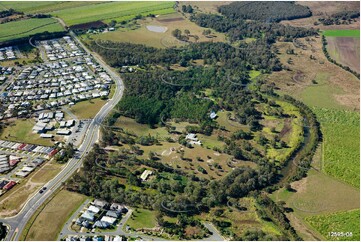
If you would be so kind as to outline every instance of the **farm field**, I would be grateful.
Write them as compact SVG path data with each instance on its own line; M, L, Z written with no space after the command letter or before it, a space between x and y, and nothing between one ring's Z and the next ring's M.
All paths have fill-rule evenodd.
M74 7L56 11L51 12L52 15L63 19L66 24L70 26L73 25L91 22L95 21L100 20L107 22L114 20L118 21L127 20L131 19L140 14L144 16L151 14L161 14L170 13L174 12L173 5L174 7L174 2L107 2L99 4L93 4L82 6Z
M99 98L95 99L86 101L82 101L77 103L68 109L72 112L72 113L78 117L78 119L89 119L95 117L95 116L103 106L106 102L106 100L103 100Z
M360 165L359 161L360 153L359 147L360 147L359 139L360 127L359 128L360 117L359 113L355 112L333 110L327 109L321 109L315 108L314 111L321 124L321 129L323 133L324 145L324 153L323 168L326 173L336 178L346 182L356 187L359 187L360 175Z
M182 42L176 39L172 34L172 30L178 29L183 32L187 28L190 32L190 42L195 42L195 40L192 36L198 36L199 38L198 42L203 42L212 41L216 42L221 41L225 41L225 36L221 33L215 33L211 39L203 35L202 32L207 29L199 26L185 18L178 13L161 15L156 18L147 18L143 20L137 20L137 24L131 27L127 26L121 26L115 31L94 35L90 35L93 39L117 41L120 42L129 42L139 44L143 44L159 48L162 48L174 46L181 46L187 43L186 42ZM147 26L160 26L168 29L164 33L153 32L147 29Z
M60 24L54 19L50 18L38 18L34 19L28 19L10 22L6 23L0 25L0 41L5 41L13 39L25 37L39 33L46 32L44 31L53 32L59 32L64 30Z
M128 220L126 224L126 225L130 226L134 230L142 228L151 228L155 227L157 223L156 220L156 216L155 211L154 211L143 209L138 208L133 211L132 215Z
M360 72L360 38L358 37L335 37L331 35L326 38L327 40L327 49L332 59L333 59L338 63L348 66L352 69L358 72Z
M323 31L323 35L325 35L327 37L351 37L360 38L360 30L348 30L345 29L341 30L327 30Z
M339 241L360 241L360 209L349 211L330 214L306 217L306 221L313 227L316 229L324 236L326 240ZM335 232L352 233L348 236L333 236L328 233L332 231Z
M27 240L35 240L39 241L46 240L50 241L52 240L56 240L59 233L63 225L71 215L85 200L86 196L77 193L71 192L65 190L61 190L61 191L47 201L42 209L37 211L29 221L29 222L26 226L20 239Z
M39 134L34 134L32 131L33 126L35 125L35 121L32 119L18 119L14 121L10 121L8 125L2 131L0 137L0 139L19 142L49 146L53 145L53 142L49 139L47 139L41 138Z
M70 1L72 2L66 1L68 2L62 1L64 2L56 1L58 2L50 1L5 1L7 2L3 1L0 4L0 9L7 9L12 8L19 11L26 13L48 13L53 11L82 6L86 6L94 4L104 3L105 2L91 1Z

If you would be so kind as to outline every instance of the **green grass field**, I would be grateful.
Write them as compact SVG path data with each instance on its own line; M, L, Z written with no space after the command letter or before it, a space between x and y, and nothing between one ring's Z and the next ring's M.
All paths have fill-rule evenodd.
M301 93L300 97L305 104L312 107L314 106L324 108L345 108L340 103L335 100L334 95L339 95L344 94L343 90L336 86L329 84L330 73L324 72L318 72L314 79L318 84L314 85L310 85L303 89Z
M359 125L360 119L360 115L356 112L332 110L333 109L326 109L314 108L315 113L320 121L323 134L324 143L323 158L323 168L326 173L332 176L348 183L356 187L359 187L360 175L360 165L359 161L360 157L360 136L359 138L360 129Z
M323 236L328 240L347 241L360 241L360 210L358 209L356 210L323 215L309 216L305 220ZM344 236L346 235L338 236L332 236L329 232L341 232L345 233L350 232L353 234L350 236Z
M323 34L328 37L360 37L360 30L326 30L322 32L324 33Z
M94 99L86 101L82 101L77 103L70 108L69 109L70 111L80 119L85 119L94 118L95 116L104 105L107 102L104 100L102 100L99 98L95 99Z
M82 6L95 4L104 3L105 2L90 1L92 2L86 1L73 1L69 2L55 1L50 1L52 2L46 1L9 1L5 2L1 2L0 5L0 9L7 9L12 8L19 11L26 13L46 13L58 10L77 7Z
M292 186L298 192L290 192L285 189L281 189L275 192L271 196L274 201L285 201L288 207L292 207L296 214L302 217L321 214L355 209L359 207L359 197L360 193L356 188L337 180L321 172L318 172L314 170L310 170L307 177L301 181L293 183ZM343 199L346 197L348 198L347 200ZM336 190L339 192L332 192Z
M156 226L156 220L155 211L148 210L144 209L139 209L138 207L137 211L134 210L132 214L131 218L129 218L126 224L130 226L132 229L147 228L152 228Z
M141 14L145 16L149 14L163 14L170 13L174 12L173 5L174 7L174 2L125 2L109 2L98 4L94 4L76 7L68 8L56 11L51 12L52 15L62 18L69 26L77 24L85 23L99 20L103 20L106 22L111 20L115 20L119 21L132 19L137 15Z
M39 33L46 32L44 31L53 32L59 32L64 30L60 24L54 19L50 18L43 18L41 19L36 18L32 19L29 19L17 21L8 22L0 25L0 41L5 41L13 39L25 37Z

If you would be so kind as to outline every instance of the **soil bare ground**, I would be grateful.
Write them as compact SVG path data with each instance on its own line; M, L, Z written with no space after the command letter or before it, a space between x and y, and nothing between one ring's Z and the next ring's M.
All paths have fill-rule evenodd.
M356 72L360 72L360 40L359 38L347 37L327 37L328 46L327 44L328 51L331 57L336 60L336 62L340 63L340 64L349 66L352 69L358 71Z
M173 17L175 18L161 19L157 20L162 23L162 22L165 23L175 22L179 21L183 21L184 19L181 17Z

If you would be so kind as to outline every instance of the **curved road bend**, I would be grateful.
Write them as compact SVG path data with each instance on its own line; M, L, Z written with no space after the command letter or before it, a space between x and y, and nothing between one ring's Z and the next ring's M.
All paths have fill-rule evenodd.
M34 213L62 184L64 182L81 166L83 157L92 149L93 144L97 142L99 137L100 124L108 114L122 98L124 87L122 79L102 60L98 56L94 55L80 42L75 34L70 30L70 34L88 54L93 56L93 57L107 72L111 76L115 83L116 89L112 99L109 100L96 115L88 127L87 132L82 144L80 145L77 158L69 160L65 168L54 178L46 184L47 190L43 194L37 193L32 196L26 203L21 210L16 216L0 220L9 226L9 231L5 240L19 240L21 234L26 224Z

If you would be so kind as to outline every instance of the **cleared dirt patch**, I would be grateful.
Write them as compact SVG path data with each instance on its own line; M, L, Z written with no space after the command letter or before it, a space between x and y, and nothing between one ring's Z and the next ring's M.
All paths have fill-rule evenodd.
M360 72L360 40L359 38L349 37L327 37L327 41L328 43L327 48L329 53L332 59L333 58L337 62L343 65L349 66L352 69L358 72Z
M145 27L150 31L158 33L163 33L167 31L167 27L159 26L149 25Z
M161 19L157 20L160 22L169 23L172 22L181 21L185 20L181 17L174 17L176 18Z

